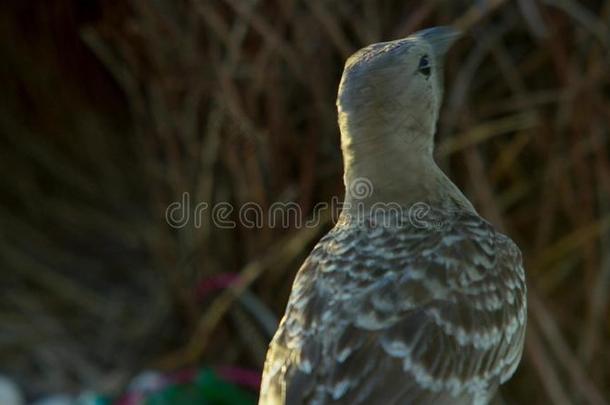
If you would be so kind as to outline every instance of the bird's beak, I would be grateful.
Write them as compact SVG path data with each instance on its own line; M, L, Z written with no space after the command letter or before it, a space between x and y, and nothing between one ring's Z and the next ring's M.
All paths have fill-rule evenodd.
M431 46L437 59L442 60L445 54L454 42L461 37L462 33L453 27L447 26L440 26L423 30L416 33L416 35L425 39Z

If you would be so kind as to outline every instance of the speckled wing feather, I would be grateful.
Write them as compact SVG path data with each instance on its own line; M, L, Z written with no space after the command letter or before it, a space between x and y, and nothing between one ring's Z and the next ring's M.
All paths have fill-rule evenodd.
M458 404L486 403L499 385L512 375L521 357L526 318L525 283L520 252L513 242L475 214L467 212L446 213L434 209L434 227L414 227L408 220L388 225L373 220L355 221L341 220L318 244L298 272L284 317L270 347L265 364L260 404Z

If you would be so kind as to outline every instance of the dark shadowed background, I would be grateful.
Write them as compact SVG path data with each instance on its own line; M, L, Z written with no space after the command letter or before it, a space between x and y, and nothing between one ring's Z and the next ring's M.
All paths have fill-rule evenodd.
M420 28L454 23L467 33L447 56L445 101L437 136L437 160L485 217L509 234L523 250L529 285L529 323L524 358L514 378L499 391L504 404L602 404L610 398L610 58L610 1L545 0L437 1L158 0L10 1L0 5L0 277L0 372L15 380L30 399L54 392L76 392L86 388L117 396L143 368L171 372L194 367L231 368L256 381L277 318L282 314L295 272L316 241L332 224L332 216L321 212L318 227L305 227L295 219L284 226L269 223L274 202L295 202L303 218L316 216L315 204L343 196L342 166L334 100L345 58L368 43L403 37ZM251 221L254 214L262 212L262 226ZM219 213L212 208L233 206Z

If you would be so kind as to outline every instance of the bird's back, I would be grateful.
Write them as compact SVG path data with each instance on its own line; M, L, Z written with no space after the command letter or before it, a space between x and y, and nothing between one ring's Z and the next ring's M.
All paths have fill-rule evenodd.
M521 357L526 318L525 283L520 253L515 244L474 213L466 211L446 211L431 208L425 218L415 219L410 215L393 218L379 217L355 220L343 217L331 231L318 243L297 274L284 318L270 346L265 365L260 404L456 404L486 403L499 385L512 375Z

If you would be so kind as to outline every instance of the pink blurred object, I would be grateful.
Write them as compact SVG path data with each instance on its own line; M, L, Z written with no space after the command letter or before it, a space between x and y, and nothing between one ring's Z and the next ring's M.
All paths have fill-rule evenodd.
M197 299L200 301L204 299L209 294L216 291L225 289L231 285L236 282L239 277L238 273L223 273L205 279L200 282L197 286L196 291Z
M256 391L260 390L261 378L261 373L258 371L237 367L229 366L225 366L223 367L219 367L215 369L218 375L228 381L236 384L242 386L250 388Z

